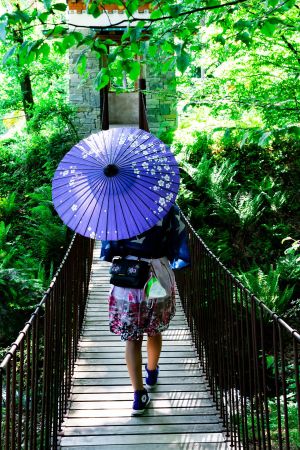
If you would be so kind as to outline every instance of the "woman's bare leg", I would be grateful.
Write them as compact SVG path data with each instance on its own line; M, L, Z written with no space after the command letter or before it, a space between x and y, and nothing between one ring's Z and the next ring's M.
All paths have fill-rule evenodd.
M148 370L154 370L157 368L160 355L162 346L162 334L158 334L153 336L148 336L147 345L148 361L147 366Z
M128 371L134 391L138 390L142 390L144 388L143 384L142 367L142 343L143 339L141 338L140 340L128 341L126 343L126 350L125 354Z

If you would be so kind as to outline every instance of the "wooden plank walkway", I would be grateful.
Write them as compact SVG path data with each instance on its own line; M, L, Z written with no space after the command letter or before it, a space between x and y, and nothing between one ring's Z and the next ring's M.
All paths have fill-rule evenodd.
M91 280L83 330L79 345L79 354L76 364L69 410L63 424L63 432L60 444L62 450L124 450L131 449L140 450L181 449L224 450L230 448L226 442L221 424L199 364L191 339L185 316L179 301L176 315L167 331L163 335L164 344L160 362L160 372L159 383L154 391L150 394L152 400L149 407L142 417L130 417L133 396L124 358L124 344L119 337L111 334L108 328L107 311L107 298L109 286L108 263L99 262L99 243L97 243L94 254ZM146 357L146 346L143 342L143 356Z

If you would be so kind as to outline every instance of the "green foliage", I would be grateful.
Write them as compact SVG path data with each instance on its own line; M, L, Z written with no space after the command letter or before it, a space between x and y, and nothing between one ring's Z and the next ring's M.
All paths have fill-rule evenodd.
M299 205L293 200L298 196L300 171L299 160L299 147L291 138L288 142L283 139L266 148L253 144L240 147L234 134L227 136L226 141L216 125L211 132L202 131L202 122L195 122L190 118L182 122L182 128L176 132L173 146L182 167L182 183L178 201L205 242L233 272L240 276L243 283L272 309L279 313L286 314L300 295L299 277L300 273L298 242L294 243L295 250L285 252L281 241L287 236L296 234L299 221ZM208 115L206 124L212 118ZM286 239L283 244L290 242Z
M281 414L280 416L281 424L285 424L285 417L283 412L285 407L285 401L282 395L277 403L277 398L268 400L269 412L269 422L271 443L272 449L276 450L279 449L278 442L279 438L278 423L278 404L279 402ZM300 445L300 440L298 426L298 407L296 399L287 399L287 413L289 429L289 441L291 450L297 450ZM253 443L257 443L258 436L253 435L253 430L257 430L257 420L254 413L253 417L249 410L247 417L247 425L249 438ZM285 433L283 432L281 439L285 440ZM283 440L283 446L285 446L285 442ZM252 421L252 416L253 418L253 424Z
M43 99L43 101L35 105L33 111L33 115L28 125L32 130L36 130L38 128L43 128L43 131L47 133L48 126L56 127L58 134L63 134L67 126L70 137L76 141L79 139L77 131L73 124L72 120L74 115L74 111L71 106L66 103L62 98L55 98L54 96L50 96L46 99Z
M56 265L59 263L57 256L58 249L64 248L66 241L66 227L62 225L60 219L56 216L54 214L51 197L51 187L48 185L41 188L36 188L33 194L30 194L28 224L28 232L30 235L29 239L31 243L31 248L35 256L45 263L46 262L50 263L54 261ZM35 206L30 205L35 204Z
M13 268L0 268L0 341L1 345L8 345L16 336L17 331L21 329L32 311L32 309L38 302L41 298L43 292L44 286L40 278L33 278L32 268L22 270Z
M268 272L264 273L261 269L256 269L239 274L239 277L244 285L248 288L251 293L253 293L269 307L269 309L279 314L281 314L286 311L288 304L292 297L294 288L292 287L287 287L283 290L280 290L280 279L281 273L279 267L274 268L271 266Z
M13 192L6 197L0 198L0 219L4 219L4 220L8 221L12 218L13 214L17 211L18 207L17 203L16 202L16 194L17 193ZM0 240L0 246L1 244L1 238Z
M0 248L1 248L5 245L7 238L8 233L10 228L10 225L6 226L4 222L2 220L0 223Z
M69 236L53 209L51 195L51 179L59 161L77 139L72 127L72 110L60 100L50 103L56 96L54 92L48 100L37 103L27 130L7 140L0 141L0 324L0 345L7 345L14 339L16 334L39 300L43 292L47 287L67 247Z

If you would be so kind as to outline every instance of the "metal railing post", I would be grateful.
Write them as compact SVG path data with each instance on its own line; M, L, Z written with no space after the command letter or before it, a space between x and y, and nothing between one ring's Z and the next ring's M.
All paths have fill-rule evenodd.
M7 450L42 450L57 449L59 433L71 387L71 378L76 356L78 339L83 318L93 252L93 242L76 234L73 239L67 252L47 291L16 340L13 344L0 365L0 397L1 401L0 416L0 448ZM75 328L71 327L75 320ZM69 295L72 288L74 293Z
M298 436L300 436L300 382L299 378L300 366L299 356L300 334L275 314L262 302L249 292L209 249L185 218L191 251L191 268L176 273L177 286L194 342L211 390L232 447L236 449L295 450L300 442L291 437L296 433L295 428L291 431L291 422L297 420ZM296 419L292 408L298 411Z

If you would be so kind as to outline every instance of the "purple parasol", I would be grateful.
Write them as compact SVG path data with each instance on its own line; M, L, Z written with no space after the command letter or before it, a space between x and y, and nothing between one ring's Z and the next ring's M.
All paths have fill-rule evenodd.
M149 133L135 128L113 128L92 135L78 143L64 156L55 173L52 183L52 195L54 206L64 223L79 234L99 240L117 240L129 238L138 235L154 226L169 210L175 201L179 186L179 170L175 159L168 147L157 138Z

